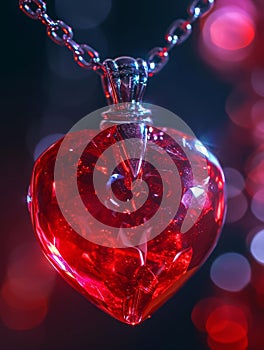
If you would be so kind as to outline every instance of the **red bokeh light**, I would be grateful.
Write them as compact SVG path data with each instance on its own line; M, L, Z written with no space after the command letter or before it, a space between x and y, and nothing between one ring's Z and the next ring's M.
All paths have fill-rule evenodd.
M259 99L252 107L251 112L252 128L254 139L257 141L262 141L264 136L264 99Z
M38 326L42 323L46 316L48 311L48 300L43 298L38 300L25 300L19 295L14 293L12 287L8 282L3 285L1 292L0 305L0 314L2 322L9 328L13 330L27 330L32 329Z
M0 293L0 317L3 323L9 328L15 330L28 330L36 327L43 322L47 314L49 297L54 285L55 273L46 260L40 250L39 246L35 243L27 243L16 248L10 258L6 279L3 284Z
M210 297L201 300L197 303L193 309L191 316L192 321L197 329L201 331L206 332L206 323L209 316L216 308L220 307L223 303L221 299L214 297Z
M211 42L216 46L220 48L228 51L232 51L239 50L248 46L253 40L255 35L255 31L254 24L248 14L242 10L236 7L229 7L228 10L224 8L223 10L216 11L210 26L210 32Z
M254 266L252 279L251 283L258 294L264 295L264 266L262 265L257 266L258 262L257 261L252 265ZM263 300L262 304L264 305L264 297Z
M11 308L18 310L24 311L28 310L32 310L36 309L40 306L47 304L47 298L41 297L43 298L36 297L29 295L28 298L25 298L25 295L17 293L14 289L12 284L8 281L6 281L3 285L1 289L1 298L3 302Z
M211 338L209 337L208 336L207 343L211 350L246 350L248 347L248 338L246 337L236 342L228 343L223 344L222 342L217 342Z
M210 64L221 71L226 70L230 70L231 67L238 68L235 63L245 60L251 52L256 34L255 29L255 20L253 12L249 12L244 9L238 4L231 4L221 5L207 17L202 28L202 39L200 47L200 52L204 59Z
M264 97L264 69L262 68L258 68L254 70L253 71L251 75L251 80L252 86L255 92L259 95L263 97Z
M246 188L248 193L252 196L258 191L263 189L264 183L264 150L260 146L255 152L251 154L251 155L247 160L245 164L245 171L247 175L246 184Z
M7 273L7 280L10 286L17 296L18 295L23 296L24 301L30 299L30 300L48 297L53 288L56 274L43 255L37 243L27 243L16 248L12 255L11 255Z
M244 178L240 172L236 169L232 168L224 168L224 171L226 183L226 192L227 198L232 198L237 196L242 193L243 189L244 191L245 183Z
M255 17L256 15L256 8L252 0L219 0L215 2L215 9L233 6L234 7L238 7L245 12Z
M226 101L226 112L229 117L234 124L240 127L248 129L248 128L252 129L252 120L251 118L252 108L256 102L255 96L250 93L245 86L239 86L234 89L228 97Z
M228 202L226 220L227 223L233 223L237 222L243 218L246 213L248 209L248 201L246 197L243 193L242 193L237 196L229 199Z
M248 332L248 326L246 317L242 309L236 306L226 304L215 309L210 315L207 320L206 325L206 329L211 339L219 343L233 343L238 342L246 337Z
M251 210L255 217L259 220L263 222L264 222L264 189L257 191L254 195L251 202Z
M253 287L255 292L254 295L254 300L257 304L259 308L264 309L264 266L256 261L252 263L253 268L254 267L253 271L254 273L253 274L251 283Z

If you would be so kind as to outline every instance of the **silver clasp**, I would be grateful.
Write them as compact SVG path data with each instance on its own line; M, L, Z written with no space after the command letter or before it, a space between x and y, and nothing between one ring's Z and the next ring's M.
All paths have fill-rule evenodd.
M103 64L105 72L102 78L102 82L105 94L107 100L110 105L115 104L130 102L141 102L147 84L148 76L148 68L147 64L144 60L140 58L136 59L129 57L120 57L114 60L110 59L105 60Z

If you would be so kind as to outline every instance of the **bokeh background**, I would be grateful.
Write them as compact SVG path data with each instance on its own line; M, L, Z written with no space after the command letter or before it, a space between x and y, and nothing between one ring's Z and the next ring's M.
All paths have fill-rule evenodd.
M106 349L223 350L264 350L264 78L264 0L216 0L216 5L210 15L195 24L192 37L182 46L173 51L168 65L155 77L150 79L144 101L165 107L176 113L189 124L196 134L218 157L225 171L227 182L228 210L226 223L218 245L206 263L186 285L149 320L134 328L122 324L97 309L65 283L44 259L32 231L26 202L27 190L34 161L45 148L69 130L71 126L85 115L106 105L98 75L79 68L73 61L71 53L49 41L42 26L26 17L18 8L18 1L6 1L1 4L1 157L2 163L1 174L0 315L0 349L14 349ZM125 55L144 58L151 47L163 45L163 36L168 26L175 18L186 17L187 0L176 1L122 0L55 0L47 2L50 16L62 19L74 27L76 40L94 46L103 58Z

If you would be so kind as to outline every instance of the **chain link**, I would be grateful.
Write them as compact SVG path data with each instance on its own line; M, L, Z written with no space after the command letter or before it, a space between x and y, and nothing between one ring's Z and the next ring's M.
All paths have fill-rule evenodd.
M186 19L178 19L173 22L168 29L165 35L166 44L164 47L154 48L148 53L147 60L149 71L149 76L152 76L159 72L166 65L169 60L169 53L173 48L182 44L188 39L192 32L192 24L199 18L206 14L210 11L214 4L214 0L193 0L189 6L188 11L189 17Z
M19 6L22 11L31 18L37 20L39 15L46 12L46 5L43 1L39 0L26 0L22 1L19 1ZM37 8L35 11L32 7L32 4L34 4Z
M47 13L46 4L43 0L19 0L19 8L28 16L33 19L38 20L47 27L47 34L52 41L61 46L64 46L73 52L74 60L83 68L96 71L100 74L104 74L104 67L100 60L99 54L91 47L85 44L79 44L73 40L73 31L71 27L61 20L52 20ZM169 59L169 53L173 48L182 44L188 39L192 32L192 25L196 20L209 12L214 4L214 0L193 0L188 8L189 17L186 19L178 19L173 22L168 29L165 36L166 45L163 47L155 47L147 54L147 60L149 76L152 76L159 72L167 63Z
M79 44L73 40L73 36L74 36L72 28L64 22L59 20L54 20L50 18L46 11L47 11L45 2L41 0L19 0L19 7L25 14L31 18L36 20L40 20L42 24L46 26L47 30L47 34L50 39L57 44L61 46L64 46L73 52L74 60L83 68L96 71L100 74L104 74L103 66L100 62L99 54L91 47L87 45L83 44Z

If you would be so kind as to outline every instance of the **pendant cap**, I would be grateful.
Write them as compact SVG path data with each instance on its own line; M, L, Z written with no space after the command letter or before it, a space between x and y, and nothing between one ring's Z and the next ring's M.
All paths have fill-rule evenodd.
M130 102L141 102L147 84L148 76L148 68L147 64L144 60L140 58L136 59L129 57L119 57L114 60L110 59L106 59L103 63L105 71L104 75L102 77L102 82L104 89L105 95L109 105Z

